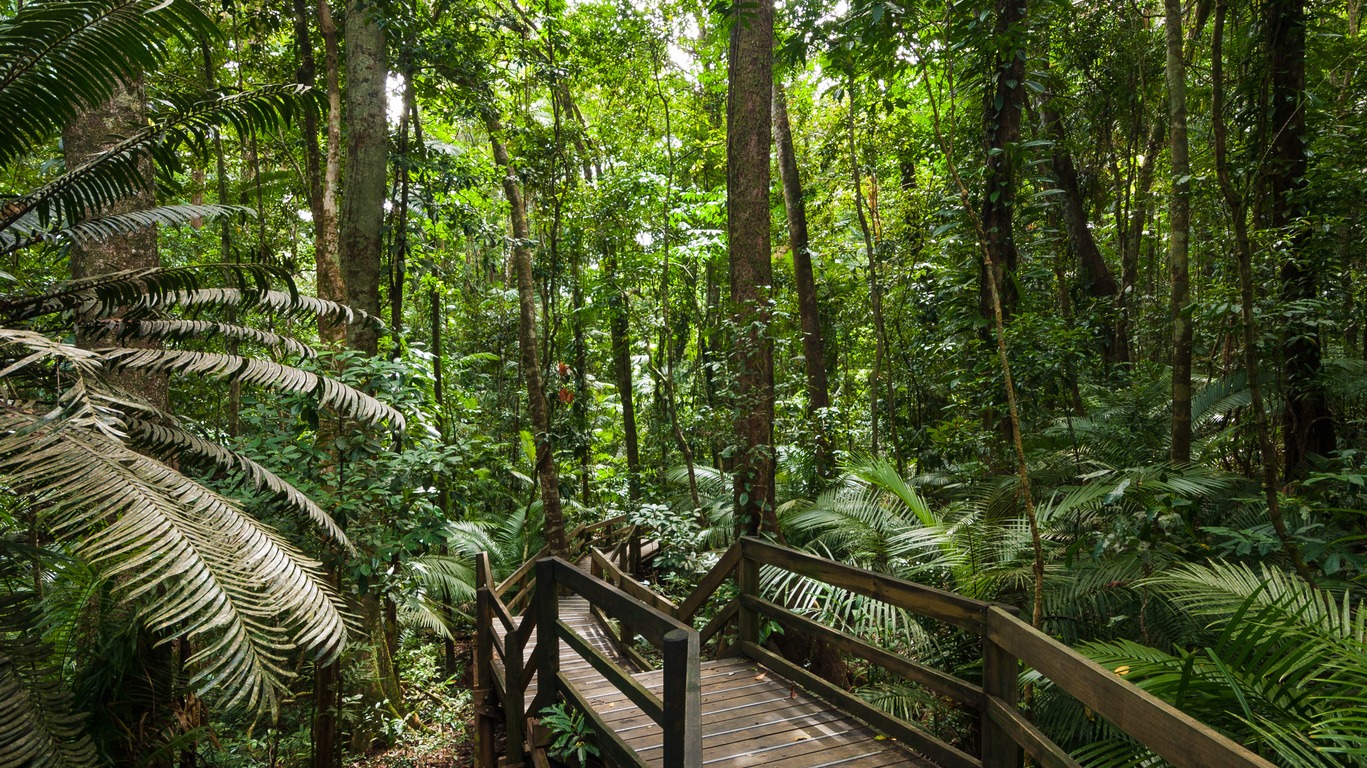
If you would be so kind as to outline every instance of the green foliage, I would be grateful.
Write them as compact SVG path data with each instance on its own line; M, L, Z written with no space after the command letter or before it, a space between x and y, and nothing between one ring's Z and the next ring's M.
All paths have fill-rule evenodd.
M563 703L547 707L541 711L541 723L550 731L552 740L548 750L554 756L561 760L572 761L578 765L586 765L590 756L596 757L600 754L597 747L593 742L593 731L583 714Z

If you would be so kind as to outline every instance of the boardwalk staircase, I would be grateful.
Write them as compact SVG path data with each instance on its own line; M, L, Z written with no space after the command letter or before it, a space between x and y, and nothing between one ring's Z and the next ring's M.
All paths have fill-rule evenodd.
M834 768L937 767L942 768L1018 768L1026 755L1043 768L1080 768L1079 764L1035 726L1018 707L1021 664L1031 668L1177 768L1272 768L1271 764L1019 619L1014 608L980 601L827 560L755 538L743 538L726 551L686 600L676 606L634 578L658 547L620 517L574 531L570 537L573 562L540 551L500 584L494 581L487 556L479 556L476 650L477 756L483 768L524 765L547 766L547 733L538 723L543 708L562 702L584 714L605 765L662 768ZM828 584L969 632L981 639L982 673L979 681L964 680L889 652L784 608L784 595L761 593L761 572L773 570ZM977 715L978 732L961 741L975 746L968 752L882 710L779 655L760 642L760 624L770 621L923 687ZM500 751L495 728L501 720L506 737ZM706 647L722 649L719 658L703 658ZM694 618L711 613L704 627L696 628Z

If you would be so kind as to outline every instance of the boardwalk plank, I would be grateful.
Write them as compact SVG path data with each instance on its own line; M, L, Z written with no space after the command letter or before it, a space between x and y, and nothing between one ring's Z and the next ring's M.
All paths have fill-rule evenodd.
M899 742L885 739L850 715L792 685L750 659L736 657L702 662L700 669L704 766L711 768L888 768L895 766L935 767ZM652 767L662 766L662 728L563 641L559 652L561 677L573 684L605 725ZM588 602L581 597L560 597L560 620L593 647L622 667L633 669L589 612ZM657 670L633 673L641 687L657 697L663 693L663 672ZM537 626L523 651L524 660L529 659L537 641ZM529 702L536 696L537 682L534 676L526 697Z

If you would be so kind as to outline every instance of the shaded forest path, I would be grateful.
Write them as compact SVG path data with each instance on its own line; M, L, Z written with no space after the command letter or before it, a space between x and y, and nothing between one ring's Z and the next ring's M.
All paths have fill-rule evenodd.
M1017 705L1022 662L1178 768L1272 768L1271 764L1020 620L1011 609L834 562L753 538L744 538L727 550L686 600L676 606L634 578L659 545L642 540L642 530L616 519L571 533L571 544L584 552L576 564L539 552L502 583L495 583L486 555L478 557L476 691L478 755L483 766L550 765L544 750L552 736L538 723L544 708L563 702L582 714L607 765L675 768L772 766L776 768L880 768L896 766L955 768L1017 768L1025 752L1044 768L1080 768L1079 764L1028 720ZM871 644L784 608L782 573L890 604L912 614L980 636L982 645L981 678L963 680ZM920 726L884 711L768 648L759 637L764 621L932 692L949 706L977 712L977 728L948 743ZM722 606L711 606L720 586L734 579L738 594ZM494 726L499 719L506 725L505 756L499 759ZM706 609L709 619L700 631L692 623ZM699 658L704 646L714 647L716 659Z

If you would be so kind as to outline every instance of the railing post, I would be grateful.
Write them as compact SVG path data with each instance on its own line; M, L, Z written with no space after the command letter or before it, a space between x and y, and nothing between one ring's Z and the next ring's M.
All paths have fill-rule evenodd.
M525 693L521 685L525 654L523 644L516 642L516 633L507 633L505 637L505 671L504 700L507 762L510 766L522 764L525 760L524 735L523 725L526 714L525 701Z
M554 705L558 700L559 646L558 627L558 608L559 586L555 577L556 561L550 557L536 562L537 591L536 599L537 633L537 650L539 661L537 672L537 694L532 706L534 711L540 712L543 708Z
M699 635L695 630L672 629L663 637L663 768L699 768L702 764L701 705L699 659Z
M474 652L474 704L476 715L476 750L480 768L495 768L493 724L486 708L490 705L492 696L492 646L493 618L491 586L486 576L490 572L487 553L479 553L476 557L476 580L477 594L476 617L476 640Z
M641 542L641 531L639 525L634 525L630 528L629 535L629 566L625 571L630 575L634 577L638 576L640 572L642 543Z
M995 697L1008 707L1014 709L1018 706L1019 692L1019 661L1015 656L991 640L985 630L983 637L983 688L984 704L980 707L981 717L981 756L983 768L1017 768L1023 764L1023 750L1007 732L992 719L986 701L987 697ZM990 611L986 617L989 624L994 620Z
M746 550L745 543L741 542L741 557L737 566L737 582L740 594L759 598L759 563L750 557ZM759 645L759 618L756 612L747 606L742 599L738 613L738 628L737 645L747 641Z

